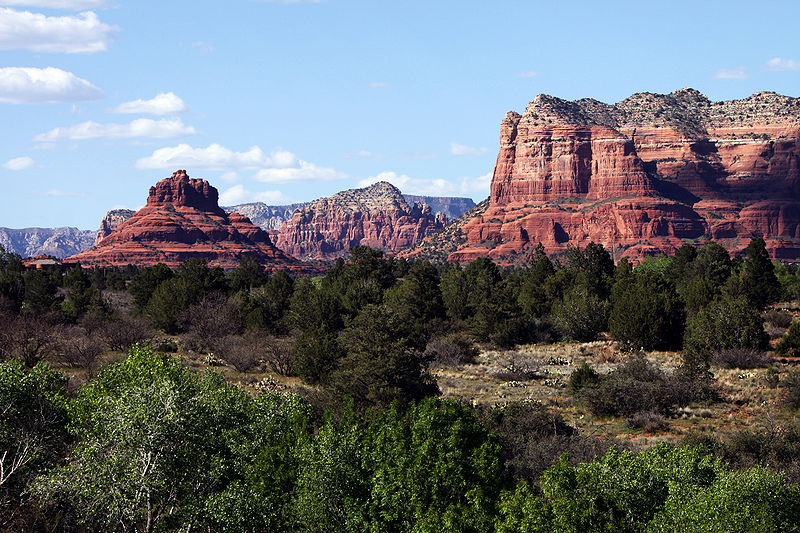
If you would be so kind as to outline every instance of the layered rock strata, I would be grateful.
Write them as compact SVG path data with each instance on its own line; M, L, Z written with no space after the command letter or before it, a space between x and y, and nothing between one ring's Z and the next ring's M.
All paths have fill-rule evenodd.
M639 93L612 106L592 99L569 101L539 94L522 115L510 111L501 123L500 148L492 180L488 209L461 226L461 237L465 242L449 255L450 260L467 261L483 255L508 261L541 241L550 253L562 252L569 245L583 246L592 241L601 243L616 255L637 258L656 252L671 253L686 242L700 244L712 238L733 252L742 251L752 237L763 237L773 258L797 259L800 252L800 99L765 92L740 100L713 102L694 89L684 89L668 94Z
M104 238L110 234L135 214L135 210L123 209L115 209L107 212L103 219L101 221L95 240L94 245L99 244Z
M442 215L434 215L427 204L409 205L397 188L386 182L379 182L366 188L346 190L328 198L323 198L307 204L296 211L292 217L283 224L275 239L275 244L285 252L301 259L332 259L346 255L352 246L364 245L389 251L399 250L411 246L431 234L444 227L447 218Z
M253 224L244 216L236 212L227 213L218 206L218 191L205 180L190 179L185 170L180 170L150 188L146 206L136 212L91 249L68 258L68 262L76 262L86 266L104 266L134 264L146 266L162 262L174 268L187 258L196 257L206 259L211 266L236 267L242 256L253 256L271 270L301 268L299 262L273 246L266 232Z

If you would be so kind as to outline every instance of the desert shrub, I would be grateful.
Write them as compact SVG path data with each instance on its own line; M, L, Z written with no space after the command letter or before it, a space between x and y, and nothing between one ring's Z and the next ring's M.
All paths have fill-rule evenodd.
M98 358L108 347L107 340L97 332L91 333L80 327L74 326L67 326L60 329L57 335L53 352L55 359L74 367L81 367L87 370L88 376L93 376L97 368Z
M56 324L50 315L20 315L9 322L6 327L0 328L0 359L8 359L13 358L21 361L30 368L49 357L56 344L55 328Z
M791 356L800 353L800 322L793 322L786 333L777 344L775 348L775 352L780 355L789 355Z
M601 299L595 294L583 286L579 285L567 291L561 299L553 305L551 316L553 324L565 337L580 341L592 341L607 326L608 308L608 302Z
M640 411L627 418L626 421L629 427L642 430L647 433L654 433L667 430L669 425L662 415L657 412L651 411Z
M766 351L750 348L731 348L715 351L712 355L711 360L711 364L718 367L743 369L762 368L768 366L773 359Z
M178 350L178 344L174 341L166 341L160 343L157 348L158 353L176 353Z
M142 343L146 343L152 338L152 330L147 320L141 317L134 317L124 316L118 319L106 322L102 327L102 335L107 339L109 346L112 350L123 351L127 351L133 344Z
M604 454L612 444L607 441L602 441L580 435L576 429L566 423L560 414L549 410L537 402L524 401L510 403L503 406L480 406L475 408L478 417L487 430L502 438L503 454L509 475L516 480L524 479L533 482L563 454L568 453L571 460L577 462L591 460Z
M585 360L581 365L570 374L569 382L568 386L570 391L574 394L581 390L583 388L588 385L596 384L601 379L597 373Z
M433 337L426 346L424 353L424 358L431 361L431 365L435 367L457 367L461 365L473 363L479 351L469 339L466 335L459 333L449 335Z
M237 336L231 335L220 340L217 345L218 347L217 354L236 368L237 371L245 373L250 371L260 366L264 361L263 355L260 350L261 346L250 337Z
M781 380L781 384L784 390L784 397L786 405L793 409L800 409L800 370L792 370L788 375Z
M188 332L185 339L189 348L201 352L206 352L218 350L218 342L222 339L239 331L242 323L240 300L233 298L229 298L221 293L212 293L202 297L198 302L190 306L183 314L181 318Z
M773 309L764 313L764 318L766 322L773 326L777 328L787 328L791 325L792 321L792 316L789 312Z
M592 413L599 416L630 416L643 411L651 411L669 415L673 407L685 405L694 397L692 382L681 375L668 375L651 364L642 355L631 358L613 372L604 377L597 383L585 386L577 394L578 399L587 406Z

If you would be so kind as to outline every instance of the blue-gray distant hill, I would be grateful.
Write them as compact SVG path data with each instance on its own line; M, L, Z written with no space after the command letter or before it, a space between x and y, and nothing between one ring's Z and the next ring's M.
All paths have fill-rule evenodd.
M97 231L83 230L72 227L48 228L30 228L16 229L0 227L0 243L7 251L18 254L24 257L34 257L40 255L49 255L61 258L76 254L91 247L95 239Z
M236 211L247 217L255 224L266 230L279 230L284 221L288 220L296 210L306 205L308 203L301 203L273 206L260 202L255 202L226 207L222 207L226 212ZM454 220L475 206L474 201L470 198L425 196L402 194L409 206L415 203L425 203L429 205L433 214L444 213L448 220Z

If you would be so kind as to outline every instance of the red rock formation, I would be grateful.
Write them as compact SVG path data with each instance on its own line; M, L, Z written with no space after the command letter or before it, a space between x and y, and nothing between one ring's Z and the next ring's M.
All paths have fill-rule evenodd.
M521 115L510 112L501 123L500 148L491 185L490 203L486 211L463 224L460 237L467 240L448 256L451 260L466 261L485 255L507 262L523 256L541 241L550 253L563 251L568 244L583 246L594 240L615 251L613 255L637 258L649 253L670 252L687 242L699 244L710 239L718 240L731 251L741 251L753 236L764 237L774 258L800 258L800 99L760 92L740 101L712 102L694 89L685 89L666 95L640 93L612 106L590 99L569 102L545 95L538 96Z
M287 253L302 259L330 259L346 255L352 246L364 245L389 251L399 250L410 246L443 227L446 221L443 217L434 217L427 204L409 206L398 189L386 182L380 182L366 188L343 191L331 197L319 199L298 209L291 218L284 223L276 236L275 244Z
M146 205L121 224L91 249L68 258L67 262L78 262L85 266L102 266L135 264L145 266L161 263L174 267L187 258L198 257L206 259L212 267L236 268L241 257L247 255L255 257L269 269L302 269L300 263L273 246L267 234L239 213L226 213L218 205L218 191L205 180L189 178L185 170L179 170L169 178L159 181L150 191Z

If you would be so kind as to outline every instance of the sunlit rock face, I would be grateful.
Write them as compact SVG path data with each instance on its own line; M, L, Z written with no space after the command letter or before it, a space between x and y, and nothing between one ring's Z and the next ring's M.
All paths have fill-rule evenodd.
M800 99L764 91L741 100L713 102L694 89L682 89L669 94L640 93L612 106L592 99L570 101L539 94L522 114L509 112L501 123L499 152L491 185L488 209L463 224L459 237L465 241L449 255L450 260L467 261L483 255L502 260L523 256L541 241L549 253L561 252L569 245L584 246L592 241L601 243L618 257L638 258L661 251L670 254L685 243L701 244L712 238L733 252L742 251L752 237L763 237L772 256L781 259L800 258Z

